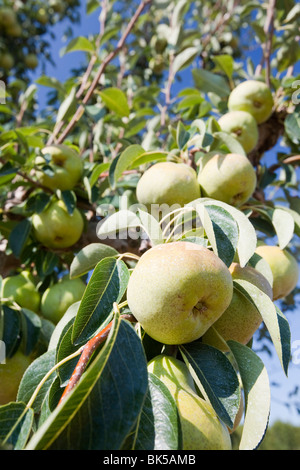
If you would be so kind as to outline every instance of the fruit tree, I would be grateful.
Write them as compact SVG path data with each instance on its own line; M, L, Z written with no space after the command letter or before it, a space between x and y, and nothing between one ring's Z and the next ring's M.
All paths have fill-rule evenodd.
M300 222L299 174L300 152L300 89L299 4L295 1L194 0L88 0L84 2L66 0L38 1L4 1L0 8L0 164L0 255L1 277L0 343L0 448L23 450L231 450L231 434L241 424L240 450L258 448L267 430L272 396L271 380L253 339L267 349L287 376L292 356L293 331L288 317L297 307ZM81 54L85 57L84 67L76 64L65 81L46 74L56 22L79 23L83 9L95 21L96 29L75 35L69 29L61 46L61 56ZM49 90L44 107L39 106L39 89Z

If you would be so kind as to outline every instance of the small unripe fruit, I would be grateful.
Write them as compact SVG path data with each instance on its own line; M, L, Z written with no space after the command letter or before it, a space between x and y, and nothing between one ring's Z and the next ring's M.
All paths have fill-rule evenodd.
M220 318L213 324L213 328L208 330L202 338L203 343L209 344L221 350L225 351L229 348L225 347L224 342L220 341L213 331L216 330L225 341L232 340L245 345L250 341L262 322L262 317L260 313L250 300L246 299L242 293L234 289L232 299L228 307ZM229 269L231 273L233 280L241 279L249 282L258 288L271 299L273 296L272 287L264 276L254 268L250 266L241 267L238 263L232 263Z
M0 68L2 68L6 70L9 70L13 68L14 66L14 59L12 55L10 53L4 52L5 53L0 53Z
M177 204L182 206L200 197L200 187L197 178L197 174L192 168L187 165L182 163L166 162L161 162L155 164L145 171L138 183L136 192L139 203L143 204L150 208L151 204L166 204L170 206Z
M297 261L294 257L288 250L279 248L278 246L261 245L256 248L256 253L266 260L270 266L273 276L273 301L285 297L293 291L297 284L299 276L299 269Z
M231 111L246 111L252 115L258 124L266 121L271 115L274 102L270 88L263 82L255 80L248 80L241 83L231 91L228 101L228 109Z
M38 65L38 59L35 53L29 53L24 57L24 61L26 66L31 69L35 69Z
M36 238L45 246L49 248L56 249L68 248L76 243L79 239L82 233L84 226L84 222L80 212L76 207L71 215L67 210L66 206L62 200L54 201L42 212L34 214L32 217L32 222Z
M244 111L238 110L234 110L236 111L231 111L223 115L218 121L222 131L226 132L232 135L241 145L246 153L251 152L255 147L258 141L259 134L257 124L254 118L250 113Z
M200 184L202 194L214 199L219 200L234 206L240 206L249 200L255 190L257 180L255 171L247 156L236 154L216 154L214 155L205 155L200 162L200 167L198 175L198 180Z
M29 366L33 360L31 356L25 356L21 351L17 351L12 357L7 359L5 364L0 364L0 406L7 404L10 402L16 401L19 385L25 371Z

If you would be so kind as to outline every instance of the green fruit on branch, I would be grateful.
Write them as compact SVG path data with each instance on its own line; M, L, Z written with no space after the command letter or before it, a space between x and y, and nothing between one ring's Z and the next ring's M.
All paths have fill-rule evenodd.
M183 163L165 162L161 162L155 164L145 171L138 183L136 192L139 203L143 204L149 208L153 204L161 205L165 204L169 206L176 205L182 206L200 197L200 189L195 170Z
M28 53L24 58L24 62L26 66L27 67L31 69L35 69L38 65L38 59L37 55L33 53Z
M50 159L49 163L54 174L49 174L37 170L36 174L41 184L53 190L59 189L62 190L71 190L79 181L82 175L83 169L82 160L76 151L65 145L53 144L42 149L42 154ZM45 165L45 160L42 156L38 156L35 163L39 166Z
M128 284L127 297L129 308L149 336L162 343L169 344L180 344L190 342L200 338L215 321L219 318L229 305L232 297L233 289L233 283L231 275L223 261L207 248L190 242L173 242L155 246L142 255L131 276Z
M273 276L273 300L277 300L285 297L293 291L297 284L299 276L299 269L297 261L293 255L288 250L277 247L279 246L261 245L256 248L256 253L260 255L270 266Z
M204 335L202 339L204 343L209 344L223 351L228 349L213 331L216 330L225 341L233 340L245 345L250 341L262 322L261 315L254 305L240 292L234 289L232 299L230 304L223 314ZM258 271L254 268L250 266L241 267L238 263L232 263L229 269L233 280L244 280L250 282L258 288L271 299L273 296L272 287L266 278Z
M48 248L57 249L62 249L70 247L78 241L83 231L84 225L83 218L79 210L76 207L71 215L69 213L65 204L62 200L53 200L42 213L36 213L31 217L35 235L38 241Z
M149 64L149 68L157 75L162 75L163 72L166 66L166 61L164 57L160 54L158 54L158 55L150 59Z
M248 80L241 83L231 91L228 101L228 109L231 111L245 111L251 114L255 119L258 124L265 122L270 117L274 103L270 88L263 82L255 80Z
M10 25L6 27L6 34L12 37L21 37L23 32L22 27L17 23Z
M9 70L13 68L14 66L14 59L13 57L10 53L6 52L0 53L0 68L2 68L6 70Z
M220 154L211 155L207 154L200 160L200 167L198 175L198 179L201 189L202 194L208 197L219 200L234 206L240 206L249 200L255 190L257 180L255 171L252 165L246 156L232 153L224 155Z
M163 355L159 355L149 362L148 367L148 371L152 373L160 379L168 388L176 403L180 419L182 434L183 450L232 450L231 441L228 429L224 425L219 419L211 405L196 394L192 378L186 365L181 361L172 357Z
M40 23L44 25L47 25L49 21L49 16L47 12L44 8L40 8L37 13L36 16L36 20Z
M10 276L4 279L2 283L1 297L9 299L17 303L20 307L28 309L35 312L38 312L40 304L40 295L37 290L36 285L34 279L32 275L29 271L22 271L21 273L16 275Z
M79 278L73 279L69 279L68 277L64 277L57 283L47 288L42 297L41 302L41 312L44 317L55 324L57 324L63 316L70 306L81 299L87 285Z
M17 21L17 18L15 13L14 10L8 7L1 7L0 10L0 24L6 27L14 25Z
M50 6L53 10L53 11L57 13L61 13L63 12L65 8L64 4L62 0L50 0Z
M0 364L0 406L4 405L10 402L16 401L19 385L25 371L29 366L33 360L33 357L24 355L21 351L17 351L12 357L7 359L5 364Z
M249 113L245 111L237 110L236 111L232 111L225 114L218 120L221 130L230 134L239 142L245 151L247 153L251 152L257 144L259 135L258 130L257 124L253 116Z

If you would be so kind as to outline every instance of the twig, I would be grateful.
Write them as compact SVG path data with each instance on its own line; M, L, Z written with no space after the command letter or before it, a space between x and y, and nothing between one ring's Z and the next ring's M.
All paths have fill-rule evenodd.
M274 164L273 165L269 167L269 171L272 172L273 172L279 168L280 168L282 164L287 164L285 165L292 164L296 164L300 165L300 155L296 155L288 157L285 159L280 163Z
M86 368L89 361L92 355L99 345L103 343L110 333L113 322L112 320L110 323L85 345L83 349L79 360L70 379L68 384L65 389L60 399L59 404L61 404L66 397L73 389L77 384ZM134 316L130 314L125 314L120 317L127 320L131 322L137 322Z
M70 132L74 127L80 119L84 113L84 106L88 103L94 92L99 83L101 77L107 66L116 56L123 47L126 40L128 36L132 30L138 18L146 6L151 3L151 0L143 0L140 4L135 13L128 24L124 32L115 49L111 52L106 57L101 64L95 77L91 85L82 101L82 103L77 109L71 120L66 127L60 136L57 140L58 143L62 143Z
M274 14L275 12L276 0L269 0L269 2L264 30L267 39L265 45L263 49L266 71L266 75L265 79L267 84L270 88L270 62L272 47L272 40L274 32Z

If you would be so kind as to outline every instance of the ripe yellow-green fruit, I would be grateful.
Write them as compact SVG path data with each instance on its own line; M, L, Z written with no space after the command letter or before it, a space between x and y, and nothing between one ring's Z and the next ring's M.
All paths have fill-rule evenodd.
M67 248L75 244L79 239L83 231L84 225L83 217L76 207L71 215L68 212L65 203L61 200L55 200L49 204L43 212L33 214L32 218L32 222L36 238L46 247L54 249L60 249Z
M40 304L40 295L37 290L36 285L34 279L32 275L29 271L22 271L21 273L16 275L10 276L4 279L2 283L1 297L10 299L16 302L20 307L28 309L33 311L38 312Z
M211 325L219 318L229 305L232 297L233 289L233 283L231 275L223 261L207 248L190 242L173 242L155 246L142 255L131 275L128 286L127 293L128 304L132 313L149 336L162 343L169 344L180 344L190 342L200 338Z
M149 67L155 74L160 75L163 73L166 63L166 62L163 56L159 54L158 55L150 59L149 63Z
M270 88L263 82L255 80L248 80L241 83L234 88L231 93L228 100L228 109L231 111L245 111L251 114L255 119L258 124L266 121L270 117L274 103Z
M43 185L53 190L59 189L62 190L71 190L78 182L82 176L83 168L82 160L81 159L77 152L66 145L60 144L53 144L42 149L42 154L45 156L49 156L50 160L49 164L50 164L53 171L53 176L37 170L36 174L39 180ZM35 161L36 165L45 165L44 157L38 156Z
M4 26L5 27L11 26L17 22L16 14L15 14L14 10L8 7L1 7L0 10L0 24Z
M49 16L47 12L44 8L40 8L37 13L36 18L37 21L44 25L46 25L47 24L49 20Z
M81 299L87 285L79 278L73 279L63 278L57 283L49 287L44 293L41 300L41 312L44 317L56 324L58 323L70 306Z
M38 59L36 55L37 54L32 53L28 53L24 58L24 62L27 67L31 69L35 69L38 65Z
M155 164L145 171L138 183L136 191L138 202L145 205L150 208L151 204L156 204L160 205L165 204L171 206L176 204L182 206L200 197L200 188L195 170L183 163L165 162L161 162Z
M183 450L231 450L232 446L230 436L228 430L219 419L211 405L196 394L193 384L192 378L186 365L181 361L172 357L163 355L159 355L149 362L147 370L155 375L167 386L177 405L182 431Z
M230 153L225 155L224 154L206 155L201 159L198 179L201 189L202 194L214 199L222 201L226 203L237 207L247 202L252 195L256 187L257 180L255 171L252 165L246 156L237 154Z
M9 36L14 37L21 37L23 31L21 25L17 23L10 25L6 27L6 32Z
M0 51L0 68L7 69L5 70L10 70L14 65L14 60L13 56L9 53L6 52L2 53Z
M249 342L262 322L261 315L253 304L245 296L234 288L232 299L228 307L223 314L204 335L202 339L204 343L209 344L223 351L228 349L222 341L215 335L214 330L226 341L233 340L245 345ZM271 299L273 295L271 286L267 279L258 271L254 268L250 266L241 267L238 263L232 263L229 269L233 280L241 279L249 282L258 288Z
M17 395L18 390L20 382L25 371L31 363L33 359L29 356L24 355L21 351L17 351L12 357L7 359L5 364L0 364L0 406L4 405L10 402L16 401Z
M285 297L293 291L297 284L299 276L299 269L297 261L293 255L286 249L282 249L277 246L261 245L257 247L256 251L260 256L266 260L270 267L273 275L273 299L274 301Z
M65 8L64 4L62 0L50 0L50 7L57 13L61 13L63 12Z
M221 130L230 134L239 142L245 151L247 153L251 152L255 147L258 141L259 134L258 131L257 123L252 115L245 111L231 111L225 114L218 120Z

